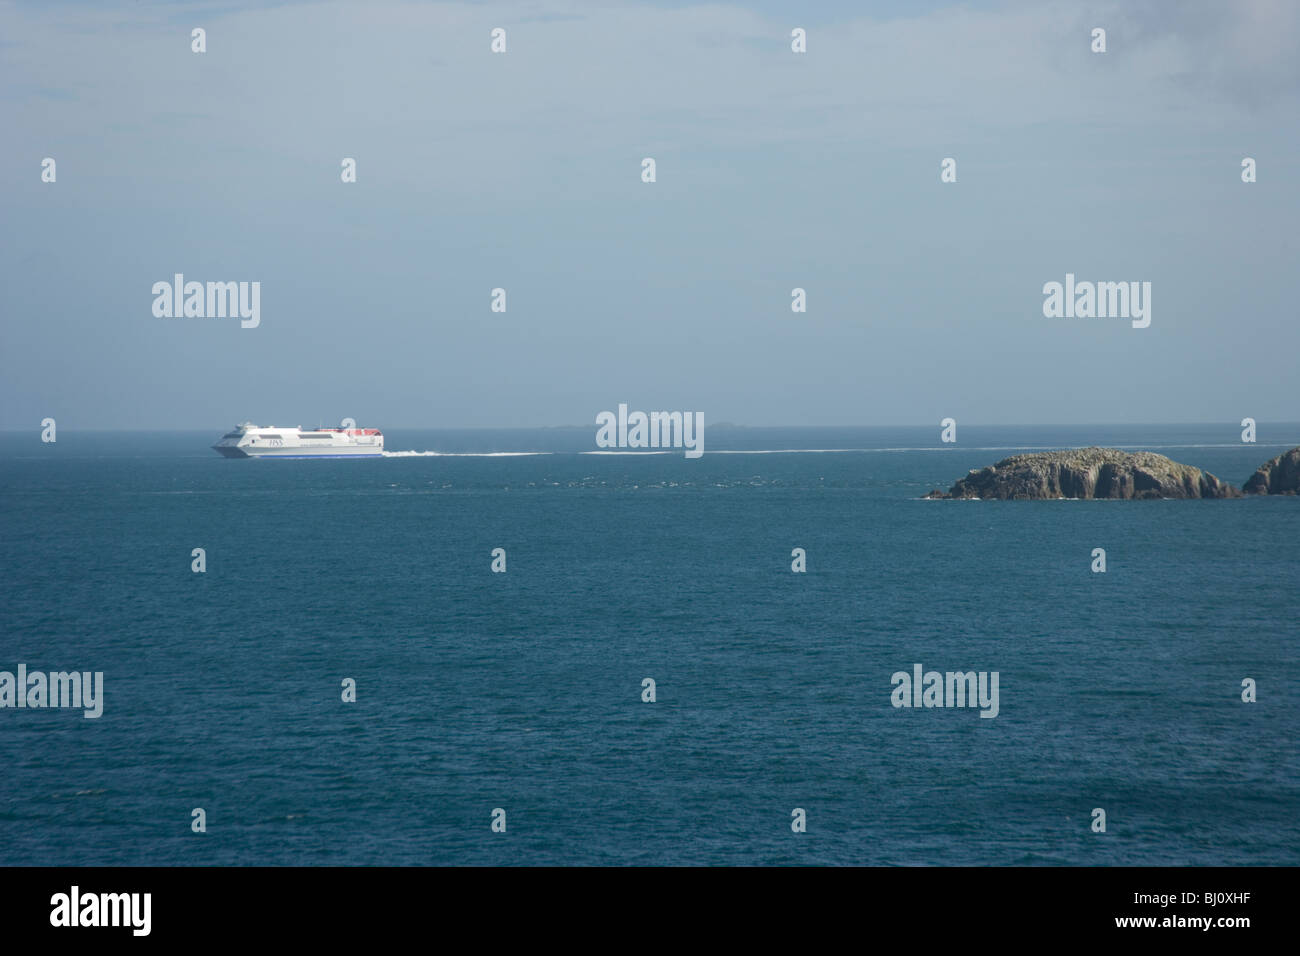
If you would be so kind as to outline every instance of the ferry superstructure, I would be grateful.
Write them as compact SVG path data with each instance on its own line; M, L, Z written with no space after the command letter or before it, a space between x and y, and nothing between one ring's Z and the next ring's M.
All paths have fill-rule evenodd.
M383 456L383 434L378 428L325 428L306 429L299 426L261 426L244 421L222 437L211 447L227 458L377 458Z

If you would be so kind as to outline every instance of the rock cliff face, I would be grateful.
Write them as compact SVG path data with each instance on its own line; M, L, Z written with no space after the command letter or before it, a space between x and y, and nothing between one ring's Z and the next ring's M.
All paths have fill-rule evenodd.
M1300 493L1300 446L1272 459L1261 466L1247 482L1243 489L1246 494L1294 495Z
M928 498L1032 499L1095 498L1101 499L1224 498L1240 497L1241 492L1210 474L1150 452L1131 453L1113 449L1093 447L1013 456L981 470L972 470L968 476L956 482L947 494L934 490Z

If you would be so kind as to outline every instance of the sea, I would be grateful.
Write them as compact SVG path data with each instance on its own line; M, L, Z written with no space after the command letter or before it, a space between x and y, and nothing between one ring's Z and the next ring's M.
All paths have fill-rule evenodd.
M1099 445L1156 451L1241 486L1260 463L1300 443L1300 424L1263 424L1251 445L1234 422L1208 425L966 426L946 445L938 428L753 428L705 425L705 453L599 453L593 428L462 430L385 429L387 457L365 460L225 460L208 447L225 431L145 432L0 433L0 670L102 672L102 716L58 708L0 708L0 865L1300 865L1300 497L1175 501L939 501L923 495L1020 451ZM999 707L894 707L894 674L932 671L998 674Z

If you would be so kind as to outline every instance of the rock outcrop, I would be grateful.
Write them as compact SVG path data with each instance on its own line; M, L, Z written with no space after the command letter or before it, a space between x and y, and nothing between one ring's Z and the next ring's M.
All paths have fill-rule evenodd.
M1267 462L1258 469L1244 485L1243 490L1246 494L1291 495L1300 494L1300 447L1297 447Z
M1150 452L1129 452L1106 448L1086 448L1017 455L980 470L974 470L954 484L948 493L933 492L927 497L955 499L969 498L1018 500L1076 498L1092 499L1227 498L1241 497L1240 491L1207 472Z

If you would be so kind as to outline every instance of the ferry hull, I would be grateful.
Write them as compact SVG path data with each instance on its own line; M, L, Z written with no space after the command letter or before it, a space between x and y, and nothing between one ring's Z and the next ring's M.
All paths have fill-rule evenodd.
M213 449L226 458L265 458L288 459L347 458L365 458L370 459L383 457L382 451L341 449L326 451L322 450L314 451L307 449L283 449L250 451L229 447L220 447L213 445Z
M376 428L328 428L304 429L300 427L259 426L246 422L237 426L211 447L225 458L271 458L294 459L339 458L379 458L383 456L383 434Z

